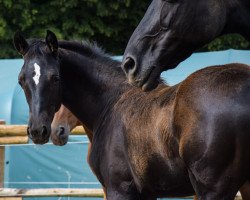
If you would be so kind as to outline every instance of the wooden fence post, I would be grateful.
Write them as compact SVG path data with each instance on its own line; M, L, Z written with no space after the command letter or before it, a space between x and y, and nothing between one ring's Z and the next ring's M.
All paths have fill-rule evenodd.
M2 146L0 148L0 186L1 188L4 187L4 169L5 155L5 148L6 147Z
M3 146L1 147L0 148L0 187L3 187L4 185L4 167L5 151L5 147ZM0 119L0 124L3 125L5 124L5 121Z

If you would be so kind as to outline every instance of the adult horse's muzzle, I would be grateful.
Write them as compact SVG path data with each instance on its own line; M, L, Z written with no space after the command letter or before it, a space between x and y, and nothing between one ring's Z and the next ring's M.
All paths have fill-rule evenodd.
M138 87L142 88L143 91L149 91L154 89L158 86L160 78L161 71L159 67L152 66L148 67L143 70L140 70L134 59L131 57L126 57L123 62L122 67L127 77L130 84L135 86Z
M49 140L51 130L50 126L44 125L35 125L31 124L33 125L28 126L27 131L28 137L36 144L44 144L48 142Z

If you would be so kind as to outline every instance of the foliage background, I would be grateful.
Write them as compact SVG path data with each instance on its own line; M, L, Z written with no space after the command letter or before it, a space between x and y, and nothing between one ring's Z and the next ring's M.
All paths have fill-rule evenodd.
M44 37L46 28L55 32L59 39L68 39L79 40L88 39L96 42L110 53L122 55L128 40L133 31L146 11L150 1L146 0L60 0L24 0L20 1L12 0L0 0L0 58L14 58L19 56L13 47L12 38L16 30L20 30L28 37ZM231 48L242 49L250 49L249 43L241 37L237 35L229 35L218 39L201 49L203 51L211 51Z

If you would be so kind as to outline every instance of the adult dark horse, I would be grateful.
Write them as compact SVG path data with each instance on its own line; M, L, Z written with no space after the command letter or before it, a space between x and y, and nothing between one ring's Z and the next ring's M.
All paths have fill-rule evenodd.
M134 200L139 199L154 200L158 197L192 195L195 191L199 199L233 199L238 190L250 177L250 105L250 70L249 66L238 64L211 67L203 69L194 73L181 83L172 87L167 86L162 83L152 92L145 93L127 83L120 67L120 63L111 59L95 48L75 42L58 42L55 35L48 31L45 41L37 40L29 43L19 34L15 35L14 40L17 50L23 55L24 63L19 76L19 81L25 92L30 109L30 116L28 133L35 143L43 144L48 141L50 133L50 125L54 115L62 103L70 109L93 133L92 146L89 159L91 166L99 180L105 188L108 199Z
M153 0L145 15L131 37L125 51L122 66L130 82L144 90L150 90L157 86L159 78L161 72L176 67L182 61L191 55L197 49L208 43L218 36L229 33L238 33L242 35L250 41L250 0L160 0Z

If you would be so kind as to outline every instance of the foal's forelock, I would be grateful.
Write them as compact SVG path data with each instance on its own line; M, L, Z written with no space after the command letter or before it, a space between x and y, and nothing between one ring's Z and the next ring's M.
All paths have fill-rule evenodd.
M39 55L43 55L46 50L47 47L45 41L41 39L31 39L27 40L27 41L29 45L29 49L27 53L30 56Z

